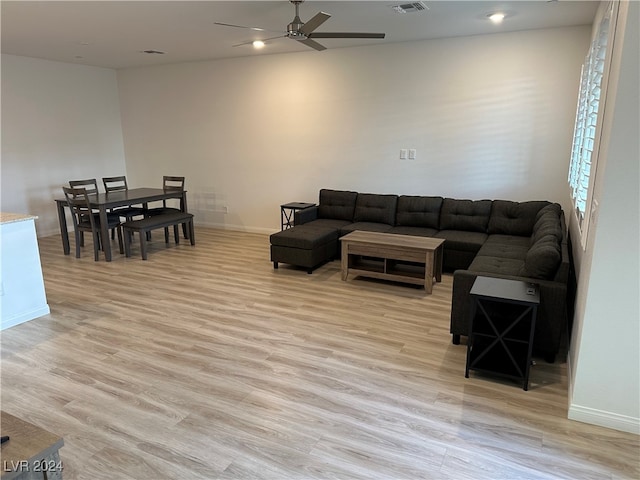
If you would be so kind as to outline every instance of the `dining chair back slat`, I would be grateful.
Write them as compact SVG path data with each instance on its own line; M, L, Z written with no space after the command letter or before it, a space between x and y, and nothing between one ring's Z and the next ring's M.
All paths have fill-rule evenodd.
M104 177L102 178L105 189L105 192L124 191L128 190L127 179L126 181L126 176L117 176L113 177Z
M72 188L84 188L89 195L96 194L98 193L98 186L97 181L94 177L93 179L77 180L70 180L68 185Z

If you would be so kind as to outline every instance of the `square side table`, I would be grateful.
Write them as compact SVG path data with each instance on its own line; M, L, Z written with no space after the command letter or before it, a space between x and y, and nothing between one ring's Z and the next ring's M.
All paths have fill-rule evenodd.
M296 211L301 210L312 207L316 205L315 203L295 202L291 202L280 206L281 212L281 230L285 230L294 226L294 219Z
M522 381L524 391L528 390L530 367L537 311L541 299L537 285L526 282L480 276L477 277L471 290L472 304L465 376L468 379L470 370L482 371Z

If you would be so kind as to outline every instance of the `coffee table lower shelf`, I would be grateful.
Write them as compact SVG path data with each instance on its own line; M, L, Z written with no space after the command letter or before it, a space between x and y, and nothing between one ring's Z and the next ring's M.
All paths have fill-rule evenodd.
M373 270L356 268L349 268L349 273L357 276L358 275L366 277L384 280L393 281L421 286L425 285L424 273L419 277L411 275L399 273L387 273Z

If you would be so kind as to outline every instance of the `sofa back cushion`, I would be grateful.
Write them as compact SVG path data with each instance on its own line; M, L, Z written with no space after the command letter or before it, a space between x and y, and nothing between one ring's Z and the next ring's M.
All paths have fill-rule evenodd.
M524 265L520 272L520 276L530 277L538 279L542 279L553 280L557 270L561 262L561 247L560 242L555 235L549 234L540 238L531 246L526 255Z
M318 218L327 218L332 219L353 221L353 218L357 196L357 192L325 189L321 189L319 195Z
M439 227L440 212L443 200L443 197L413 196L400 196L398 200L396 218L396 225L401 226L420 227L438 229Z
M531 238L531 245L535 244L540 239L548 235L552 235L560 242L562 242L564 237L563 230L563 222L561 217L562 211L559 204L550 204L540 210L536 217Z
M395 217L398 195L388 195L361 193L357 195L355 207L354 222L369 222L395 225Z
M462 200L446 198L443 200L440 218L440 230L456 230L478 232L486 233L492 204L491 200Z
M506 235L531 236L538 212L546 206L551 204L546 201L535 201L519 202L500 200L494 200L492 204L491 213L489 220L488 229L488 234L502 234Z

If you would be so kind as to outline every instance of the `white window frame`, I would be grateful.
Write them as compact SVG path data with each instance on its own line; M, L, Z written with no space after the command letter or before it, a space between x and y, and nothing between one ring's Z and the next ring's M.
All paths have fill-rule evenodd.
M581 77L568 178L577 224L580 232L581 246L586 250L589 226L598 204L593 197L602 129L602 122L606 105L606 94L611 63L613 44L619 1L611 1L607 4L582 67Z

